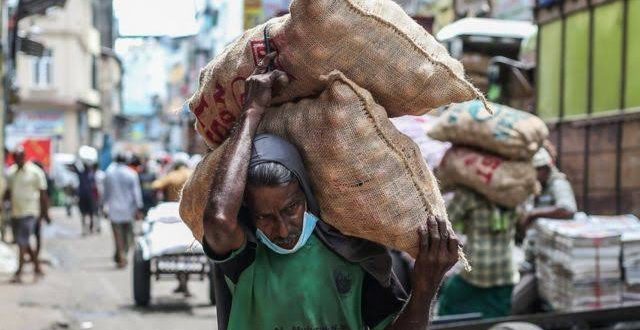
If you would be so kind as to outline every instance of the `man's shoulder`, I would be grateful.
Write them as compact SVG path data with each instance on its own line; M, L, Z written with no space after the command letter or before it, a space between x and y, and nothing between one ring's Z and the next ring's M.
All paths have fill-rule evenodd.
M34 175L43 176L45 175L43 170L39 167L31 162L26 162L22 168L22 172L28 175ZM17 165L14 164L9 170L9 174L11 175L15 175L17 173L18 169Z
M35 164L31 162L27 162L25 165L25 168L29 171L35 173L44 175L44 170L43 170L38 166Z
M548 181L550 184L559 183L569 182L566 175L558 170L554 170L551 174Z

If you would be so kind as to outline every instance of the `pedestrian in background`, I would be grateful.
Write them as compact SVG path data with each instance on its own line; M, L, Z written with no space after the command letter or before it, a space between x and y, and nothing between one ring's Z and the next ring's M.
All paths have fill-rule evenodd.
M48 213L47 182L45 174L39 167L25 159L24 149L18 148L14 154L15 164L9 169L8 176L8 189L5 194L5 198L11 201L12 228L15 241L19 248L18 257L19 262L17 270L11 282L16 283L22 283L21 276L25 261L25 255L28 253L34 265L36 280L44 275L35 249L31 247L30 240L35 233L37 221L43 221L51 222Z
M141 218L143 205L140 183L138 175L134 170L127 166L126 157L120 154L115 157L115 162L110 165L106 172L104 186L104 202L107 209L108 216L111 222L113 231L115 248L115 261L119 269L127 266L127 257L129 249L133 241L133 220Z
M180 199L180 194L183 187L192 173L192 171L185 162L179 160L174 162L172 170L162 177L156 180L152 184L152 189L162 192L164 202L178 202Z
M149 210L153 207L157 205L157 193L152 187L153 182L157 179L156 175L150 170L149 166L149 162L141 159L135 156L130 165L135 167L139 177L142 191L143 205L143 214L146 215Z
M98 207L98 191L94 168L92 164L88 164L83 162L73 166L73 171L78 175L78 187L77 191L78 199L78 206L81 215L82 231L82 235L93 234L96 226L95 223ZM88 229L86 221L88 217L89 222ZM99 222L96 229L99 233Z

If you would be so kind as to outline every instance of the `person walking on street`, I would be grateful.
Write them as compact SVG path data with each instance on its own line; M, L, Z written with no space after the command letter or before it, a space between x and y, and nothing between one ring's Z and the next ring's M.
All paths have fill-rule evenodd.
M17 271L11 281L14 283L22 283L21 277L25 261L25 255L28 254L34 265L36 280L44 275L37 255L34 248L31 247L30 240L35 232L37 221L45 221L50 222L48 211L47 184L46 177L44 173L39 167L25 159L24 149L20 148L14 152L15 164L9 169L8 176L8 189L5 194L5 199L11 200L12 225L15 241L19 248L18 257L19 262Z
M412 276L412 291L409 298L391 269L392 261L387 248L362 239L345 236L321 220L317 201L312 191L308 175L298 151L291 143L273 135L256 133L263 115L271 103L271 98L286 80L286 75L280 71L266 72L273 55L268 55L246 82L246 97L238 125L231 135L210 186L209 195L202 202L206 204L203 219L204 230L203 247L216 266L215 286L219 328L232 330L259 329L428 329L431 305L444 275L458 260L458 241L454 233L448 229L444 220L425 216L425 225L419 231L421 243ZM198 198L185 189L182 199ZM195 171L208 171L212 169L200 167Z
M117 155L113 163L107 168L104 185L104 201L108 216L111 222L113 231L115 247L115 261L119 269L127 266L127 258L129 249L133 241L133 220L140 218L143 206L141 190L138 174L126 165L126 157L123 155Z
M153 182L156 181L157 178L155 174L149 167L150 161L143 159L137 158L131 161L131 165L135 166L136 170L138 173L141 185L143 201L143 214L146 215L151 208L156 206L158 202L157 193L152 187Z
M78 175L78 187L77 191L78 199L78 206L81 215L82 235L93 234L96 226L99 232L99 223L96 218L98 209L98 191L94 168L92 164L84 163L85 162L73 166L73 171ZM86 224L87 217L89 220L89 225Z

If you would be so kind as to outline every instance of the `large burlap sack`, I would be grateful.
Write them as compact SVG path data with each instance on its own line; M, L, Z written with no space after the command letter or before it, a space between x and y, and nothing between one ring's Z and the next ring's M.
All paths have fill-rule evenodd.
M443 141L447 141L457 144L477 147L500 155L510 159L530 160L539 149L549 133L547 126L540 118L526 112L517 110L503 105L493 104L494 115L490 115L485 112L482 102L473 101L453 105L440 117L438 122L428 133L430 137Z
M318 97L285 104L267 111L259 128L259 132L269 132L280 136L296 145L302 156L322 212L321 218L345 234L363 238L417 255L419 241L417 230L426 220L428 214L434 214L442 218L447 219L445 206L437 183L421 156L418 146L394 128L383 108L375 103L371 94L346 78L340 72L334 72L322 79L326 89ZM180 212L183 219L191 229L198 240L202 239L202 216L209 187L218 160L224 149L224 145L207 155L198 166L183 190Z
M540 186L537 180L536 172L531 162L506 160L494 155L463 147L455 146L448 150L436 172L437 177L445 187L460 185L470 188L480 193L496 204L513 208L524 202L532 195L540 192Z
M465 79L462 64L450 57L445 48L440 44L391 0L294 0L290 8L291 13L249 30L204 68L200 77L200 87L190 99L189 107L197 118L196 128L211 148L215 148L226 139L230 128L236 120L241 108L245 80L264 56L266 51L263 32L267 25L271 38L269 44L272 50L278 53L275 67L286 72L290 76L291 84L281 96L274 100L276 104L318 94L324 85L317 77L333 70L340 70L349 78L372 93L377 101L386 108L390 117L411 114L422 114L432 109L455 102L462 102L477 98L484 100L482 94Z

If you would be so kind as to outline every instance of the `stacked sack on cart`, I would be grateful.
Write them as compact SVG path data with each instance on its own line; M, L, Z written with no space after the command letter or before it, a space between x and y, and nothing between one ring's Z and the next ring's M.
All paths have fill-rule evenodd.
M313 188L320 205L322 219L345 234L363 238L416 255L418 250L417 228L425 223L428 213L446 219L446 209L436 180L423 159L418 146L394 127L389 118L406 115L420 115L447 104L477 99L482 104L485 98L465 77L462 65L448 55L447 50L391 0L294 0L290 7L290 13L247 31L201 71L199 88L189 101L190 110L196 117L196 129L212 150L204 158L183 190L183 195L193 196L181 201L181 216L198 240L203 238L202 216L210 182L230 131L241 112L245 81L269 49L276 52L275 67L288 75L290 83L274 100L273 107L267 110L258 131L282 136L297 147L311 175Z
M571 311L612 307L618 307L625 303L640 303L640 293L638 289L640 268L640 221L632 215L614 216L588 216L583 213L577 213L573 220L562 220L540 219L535 223L538 233L537 241L536 274L540 296L556 310Z
M531 196L540 192L540 187L531 161L534 155L542 146L549 133L544 122L532 114L501 105L492 103L493 115L488 114L483 103L478 100L452 105L439 118L434 127L429 130L428 135L434 139L453 143L453 147L447 151L439 166L436 174L444 188L459 186L468 187L481 194L494 203L509 208L514 208L526 201Z

